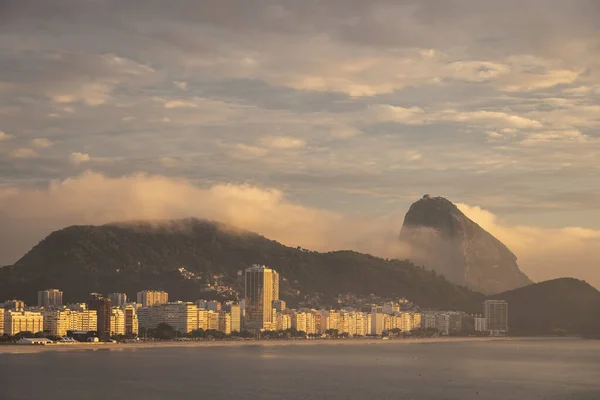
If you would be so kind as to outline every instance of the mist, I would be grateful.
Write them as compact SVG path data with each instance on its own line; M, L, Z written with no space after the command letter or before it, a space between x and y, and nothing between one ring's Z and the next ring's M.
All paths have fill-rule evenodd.
M115 178L92 172L86 172L78 176L61 181L55 181L42 189L3 188L0 193L0 265L12 264L52 231L71 225L94 225L135 220L165 220L193 217L216 221L260 234L289 246L298 246L319 251L348 249L388 258L411 258L412 254L409 246L399 241L398 236L406 210L376 218L365 215L342 213L304 206L292 202L282 190L248 185L220 184L205 188L199 187L186 180L146 174L136 174ZM466 204L457 204L461 211L506 244L517 255L520 268L534 281L570 276L585 280L600 288L600 231L571 227L553 230L524 226L511 226L492 213L479 207Z

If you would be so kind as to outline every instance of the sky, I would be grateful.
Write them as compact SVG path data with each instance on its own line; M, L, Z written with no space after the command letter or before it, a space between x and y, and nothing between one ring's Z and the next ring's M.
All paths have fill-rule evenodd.
M447 198L502 241L518 256L520 268L535 281L573 275L600 288L600 3L593 0L450 0L446 1L386 0L218 0L142 0L0 0L0 265L13 263L51 231L72 224L99 224L126 219L198 217L228 222L294 246L300 245L318 250L353 249L387 257L410 257L410 250L396 241L407 207L426 193Z

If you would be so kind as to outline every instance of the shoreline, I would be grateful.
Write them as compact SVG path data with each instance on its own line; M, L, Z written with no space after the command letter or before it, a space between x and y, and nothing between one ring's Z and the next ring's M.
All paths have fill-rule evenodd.
M222 347L257 346L267 347L290 346L322 345L333 346L358 345L399 345L474 342L478 343L489 342L525 340L549 340L562 338L536 337L454 337L450 338L386 339L320 339L310 340L300 339L296 340L292 339L271 340L209 341L154 341L126 343L80 343L37 345L0 345L0 354L32 354L51 351L63 352L80 351L125 351L170 348L199 348Z

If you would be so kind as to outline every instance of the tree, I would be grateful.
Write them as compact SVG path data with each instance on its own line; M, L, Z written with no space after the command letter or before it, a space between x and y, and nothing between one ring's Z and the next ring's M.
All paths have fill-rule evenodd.
M337 338L338 336L339 330L337 329L328 329L324 332L327 333L325 334L333 338Z
M203 328L199 328L199 329L194 330L189 333L188 336L192 338L204 338L205 336L205 331Z
M173 339L176 335L176 332L173 327L165 323L159 323L157 327L154 331L153 333L153 337L154 337L161 340L169 340Z

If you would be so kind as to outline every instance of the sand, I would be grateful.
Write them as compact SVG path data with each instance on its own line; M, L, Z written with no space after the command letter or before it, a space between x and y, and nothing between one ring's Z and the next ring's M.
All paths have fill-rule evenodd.
M325 345L329 346L342 345L405 345L412 344L462 342L485 342L515 340L519 338L497 337L444 337L442 338L395 339L384 340L380 339L325 339L309 340L301 339L295 340L291 339L285 340L233 340L211 341L146 341L123 343L77 343L38 345L0 345L0 354L26 354L50 351L124 351L161 348L224 347L251 346L263 346L267 347L282 346Z

